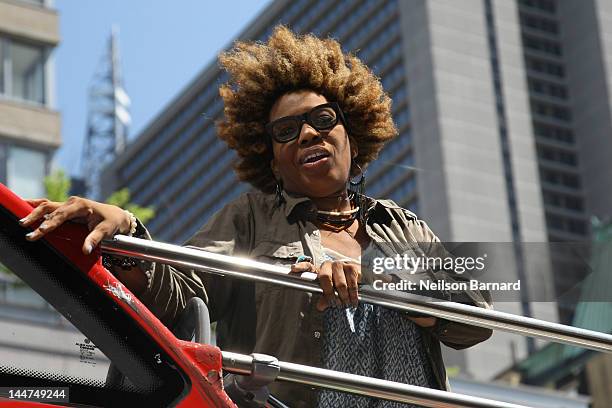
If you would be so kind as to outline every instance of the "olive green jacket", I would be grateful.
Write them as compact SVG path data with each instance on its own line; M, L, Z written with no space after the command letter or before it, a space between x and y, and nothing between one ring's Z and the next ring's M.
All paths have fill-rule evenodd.
M322 314L314 307L319 296L274 285L247 282L191 270L180 270L157 263L154 268L150 285L140 299L166 324L170 325L190 297L199 296L207 302L212 321L217 321L217 345L224 350L249 354L255 352L273 355L280 360L321 367L320 355L323 327ZM245 256L264 262L289 266L301 255L311 256L315 265L322 263L321 237L318 228L309 220L316 211L309 198L284 195L285 202L278 206L274 196L260 193L246 193L216 213L207 224L188 241L186 245L217 253ZM439 240L423 221L419 220L413 213L398 206L392 201L367 198L366 232L387 257L412 251L417 247L428 253ZM436 325L422 330L426 348L440 389L449 389L439 342L456 349L470 347L490 337L490 330L438 319ZM293 407L314 406L315 394L306 387L284 383L271 386L273 393ZM489 308L488 294L472 292L466 293L448 293L449 299ZM446 270L401 277L411 279L443 279L448 282L462 278L447 271ZM366 281L371 280L370 272L362 269Z

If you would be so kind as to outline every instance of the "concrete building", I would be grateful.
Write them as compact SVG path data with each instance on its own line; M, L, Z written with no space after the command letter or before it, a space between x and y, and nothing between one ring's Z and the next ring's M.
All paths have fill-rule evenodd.
M49 7L44 0L33 1L1 0L0 6L0 181L24 197L39 197L45 195L42 181L47 172L52 155L61 143L60 132L60 115L55 109L55 93L53 51L59 41L59 22L57 12Z
M392 199L425 219L443 241L510 242L513 256L505 269L508 280L522 279L524 286L548 298L564 294L583 278L579 272L571 272L570 259L545 260L544 268L526 243L535 242L584 240L589 236L588 217L593 214L603 217L610 215L609 194L612 170L606 160L612 147L609 88L611 48L609 42L610 6L601 0L579 2L548 0L355 0L351 1L301 0L275 0L240 34L239 39L265 40L278 22L289 25L293 30L337 38L346 50L353 51L379 76L393 100L393 112L400 134L368 169L368 194ZM213 61L178 94L105 172L103 189L107 193L127 185L136 203L155 206L158 214L148 226L156 239L179 243L188 238L220 207L250 187L237 182L230 168L234 157L216 137L214 124L223 114L217 87L228 79ZM519 337L498 333L489 341L465 352L447 352L446 363L477 379L487 379L535 346ZM518 302L497 304L497 309L557 321L556 307L532 295ZM551 267L564 272L551 274Z

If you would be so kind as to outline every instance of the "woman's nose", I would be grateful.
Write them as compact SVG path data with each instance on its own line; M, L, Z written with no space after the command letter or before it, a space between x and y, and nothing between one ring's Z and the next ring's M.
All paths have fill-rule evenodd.
M311 144L313 141L317 141L321 136L320 132L307 123L303 123L298 140L298 144L302 146Z

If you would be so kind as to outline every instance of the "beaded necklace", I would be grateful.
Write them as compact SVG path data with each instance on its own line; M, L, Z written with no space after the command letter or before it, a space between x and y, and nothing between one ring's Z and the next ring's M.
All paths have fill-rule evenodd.
M331 211L317 210L317 220L321 226L334 232L339 232L345 230L350 227L358 216L360 208L358 207L343 211ZM351 206L353 205L353 201L351 199Z

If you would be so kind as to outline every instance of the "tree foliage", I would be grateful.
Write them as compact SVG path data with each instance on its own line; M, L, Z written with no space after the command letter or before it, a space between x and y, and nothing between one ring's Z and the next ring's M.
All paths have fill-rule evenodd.
M70 179L63 170L59 169L54 171L50 174L44 178L44 185L46 192L46 197L51 201L63 202L68 199L71 183Z
M131 202L130 203L131 196L128 188L124 188L113 193L107 198L106 203L118 206L133 213L142 223L146 223L155 216L155 211L153 207L143 207ZM64 202L68 199L71 185L70 178L60 169L53 172L44 179L44 184L47 198L52 201Z
M155 216L155 212L153 207L143 207L136 204L130 202L131 195L128 188L124 188L117 191L112 194L107 198L106 203L118 206L130 212L144 224Z

